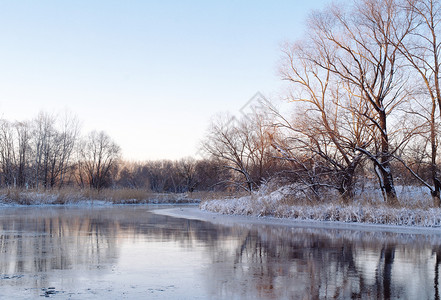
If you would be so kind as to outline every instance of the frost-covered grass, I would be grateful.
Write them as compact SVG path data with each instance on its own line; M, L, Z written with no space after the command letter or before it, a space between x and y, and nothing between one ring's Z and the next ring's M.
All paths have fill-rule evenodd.
M197 203L200 201L197 197L185 193L179 194L154 193L146 190L128 189L107 189L99 191L86 189L85 190L69 189L63 189L48 190L44 191L15 189L0 189L0 206L11 205L76 205L87 204L100 205L123 204L166 204L189 203Z
M373 224L380 224L413 226L436 227L441 226L441 208L435 208L429 195L416 194L417 188L399 188L400 207L391 207L383 204L378 196L365 191L362 195L359 195L354 203L345 204L341 201L332 198L328 201L316 202L301 200L297 201L289 191L290 187L283 187L274 191L263 191L242 197L205 201L200 204L200 209L225 214L249 215L254 216L269 216L281 218L290 218L298 220L334 221L345 222L353 222Z

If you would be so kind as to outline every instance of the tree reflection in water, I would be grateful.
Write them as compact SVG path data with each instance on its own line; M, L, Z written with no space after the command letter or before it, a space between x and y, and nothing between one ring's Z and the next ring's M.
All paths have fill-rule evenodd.
M226 298L230 297L254 295L259 298L277 299L386 299L409 298L439 299L439 273L441 236L435 235L405 235L407 234L357 232L348 230L338 230L308 229L258 225L252 226L248 225L232 228L238 238L235 245L218 244L211 253L213 261L223 261L225 266L226 249L232 249L234 253L229 257L232 268L224 268L224 281L215 280L219 277L219 269L208 268L208 272L212 272L210 281L212 290Z
M207 222L167 217L150 213L148 206L120 206L96 208L5 208L0 210L0 278L1 296L10 295L12 288L17 290L16 296L34 295L54 283L54 277L69 278L56 281L60 289L76 296L75 282L81 280L83 291L92 290L94 295L106 292L110 295L132 295L125 281L138 280L130 277L132 273L141 278L136 283L137 297L159 290L163 298L198 297L202 298L289 299L320 299L329 298L342 299L439 298L439 271L441 259L441 237L437 235L413 235L343 230L294 228L286 226L252 225L217 225ZM170 291L150 288L155 284L162 273L167 286L175 287ZM109 286L121 285L119 289L94 290L93 281L103 282ZM168 252L174 252L177 259L158 265L162 257L154 257ZM122 263L131 259L136 265L122 268ZM137 247L138 252L126 251ZM185 285L198 288L190 290ZM176 270L182 270L182 275L177 274Z

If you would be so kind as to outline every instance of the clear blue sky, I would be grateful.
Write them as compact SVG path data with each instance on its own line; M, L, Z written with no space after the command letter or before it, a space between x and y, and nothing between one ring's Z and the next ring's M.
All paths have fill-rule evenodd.
M0 0L0 116L10 120L25 120L36 116L39 111L57 113L68 110L76 114L82 122L82 131L104 130L122 147L124 158L139 160L167 158L174 159L195 154L209 122L210 117L221 111L237 112L258 90L268 96L277 96L281 85L277 72L278 61L281 56L280 47L283 42L300 38L304 33L305 20L312 8L323 8L328 1L322 0L300 1L136 1L68 1Z

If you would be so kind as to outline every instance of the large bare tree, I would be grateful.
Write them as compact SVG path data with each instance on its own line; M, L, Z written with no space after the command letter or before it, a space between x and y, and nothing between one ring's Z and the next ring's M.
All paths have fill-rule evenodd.
M440 59L440 55L441 45L439 39L441 16L441 5L440 1L434 0L408 0L403 2L400 7L401 11L401 22L396 24L393 30L400 31L399 25L404 23L409 30L409 34L403 39L392 39L391 41L396 44L401 54L406 60L410 68L408 70L416 75L412 83L414 86L414 94L412 106L409 109L409 113L420 118L428 129L427 131L422 130L420 136L427 138L428 144L427 150L429 159L429 164L431 172L432 185L427 182L413 169L411 169L409 165L405 165L417 179L430 189L432 195L438 206L440 205L441 181L438 158L439 130L439 118L441 114ZM424 134L428 131L428 135Z
M282 78L291 84L291 92L288 98L289 102L294 102L296 114L293 122L278 112L278 126L287 132L281 136L283 141L274 141L283 159L294 161L300 173L306 174L310 178L309 182L303 182L312 187L316 194L319 185L337 189L343 199L349 201L353 197L355 182L355 172L362 159L362 153L356 151L357 147L367 147L373 141L369 134L366 118L353 111L360 110L363 103L360 99L349 94L346 86L340 82L340 78L332 72L332 61L328 59L328 49L319 48L315 46L315 42L303 41L291 45L287 45L284 50L285 57L281 70ZM314 161L314 171L304 164L309 161Z
M356 149L368 157L373 163L385 201L391 204L397 204L397 197L391 165L394 153L402 143L396 143L395 147L391 141L393 129L390 123L393 115L405 98L405 89L406 79L402 70L402 65L396 40L403 40L409 31L409 24L396 24L397 17L400 12L398 0L363 0L357 2L352 6L343 7L334 5L324 11L316 13L310 18L311 39L314 47L322 54L313 63L329 71L344 88L351 98L358 98L361 104L354 107L353 112L364 118L368 124L373 142L365 145L357 145Z

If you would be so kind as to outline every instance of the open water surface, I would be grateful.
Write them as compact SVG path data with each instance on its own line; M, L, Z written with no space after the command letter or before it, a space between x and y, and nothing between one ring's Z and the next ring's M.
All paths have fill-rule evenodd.
M217 225L203 221L169 217L152 213L150 206L115 206L111 207L24 207L0 209L0 299L39 299L47 297L58 299L429 299L440 299L439 272L441 261L441 235L361 232L348 230L295 228L290 226L256 225L249 224Z

